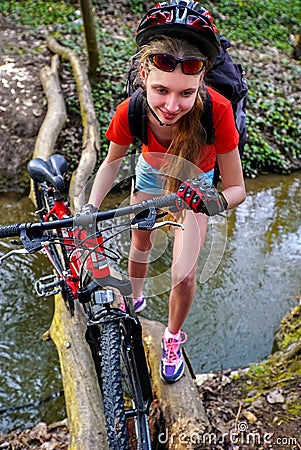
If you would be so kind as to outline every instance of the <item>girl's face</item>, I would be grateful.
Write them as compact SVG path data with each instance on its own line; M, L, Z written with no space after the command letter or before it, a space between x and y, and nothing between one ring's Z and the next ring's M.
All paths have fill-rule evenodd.
M179 64L173 72L167 72L154 68L146 75L145 71L142 64L140 71L141 79L145 84L148 103L150 107L155 113L163 124L173 125L184 115L188 113L192 108L195 102L198 92L200 84L203 78L203 73L195 75L187 75L183 73Z

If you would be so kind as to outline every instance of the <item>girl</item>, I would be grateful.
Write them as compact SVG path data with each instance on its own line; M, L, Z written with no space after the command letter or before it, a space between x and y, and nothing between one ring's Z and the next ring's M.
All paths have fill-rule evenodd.
M207 144L206 131L201 125L205 94L203 82L205 73L219 52L218 31L213 23L209 13L196 2L173 0L155 5L146 15L138 27L136 39L140 48L138 77L145 98L147 121L147 144L143 145L136 169L136 185L131 197L132 204L162 193L162 188L174 192L183 180L192 176L206 176L212 183L214 167L217 159L223 188L220 198L225 208L230 209L235 207L245 199L245 189L238 147L239 136L235 126L231 103L212 89L207 88L211 99L214 130L214 144ZM169 323L162 338L162 356L160 371L162 379L168 382L176 382L184 373L184 363L181 348L188 336L180 330L190 309L195 294L197 262L205 240L208 218L205 214L195 214L191 211L185 211L184 232L175 229L172 266L172 285L169 298ZM114 182L120 163L133 139L129 127L128 113L129 103L129 98L119 105L106 133L110 143L108 154L98 170L88 202L98 208ZM135 312L141 311L146 304L143 294L143 285L148 267L148 255L152 246L151 231L133 230L129 261L129 273L132 283Z

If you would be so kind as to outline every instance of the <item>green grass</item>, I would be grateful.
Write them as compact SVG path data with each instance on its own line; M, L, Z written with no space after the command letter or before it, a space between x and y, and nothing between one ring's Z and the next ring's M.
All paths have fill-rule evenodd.
M301 114L300 105L291 101L282 90L283 78L289 76L292 89L298 90L301 73L300 63L292 64L291 58L293 38L300 31L301 17L301 0L218 0L213 2L201 3L210 10L220 31L234 42L240 42L253 48L255 52L263 52L265 48L274 47L283 53L283 59L276 83L269 79L269 74L263 79L264 71L246 64L247 79L249 87L249 98L247 115L249 139L243 157L244 172L248 175L253 176L268 171L283 173L289 172L289 161L292 157L297 159L301 157L301 139L300 130ZM102 156L106 155L108 144L104 134L116 105L126 96L126 76L128 60L135 50L134 29L129 29L127 24L121 24L124 30L122 38L118 38L115 31L101 29L101 21L96 21L96 25L100 57L99 82L93 88L93 95L96 112L100 123ZM33 28L33 32L38 32L40 27L46 27L65 45L69 46L81 56L85 56L83 29L75 23L78 4L68 1L55 1L1 0L0 5L0 13L10 15L16 22ZM133 24L137 23L147 9L156 2L137 0L130 0L128 5L133 16ZM101 10L101 0L94 0L95 15ZM76 103L71 106L76 109Z
M232 40L242 42L247 45L258 48L267 43L274 46L280 50L287 52L291 52L291 35L295 35L300 32L301 14L301 0L296 0L220 0L211 4L213 13L216 19L216 23L220 30Z
M36 27L43 25L65 24L66 22L75 20L77 17L75 13L76 7L65 1L51 1L37 0L33 1L23 0L1 0L0 5L0 13L6 13L12 16L18 24L27 25L32 27Z

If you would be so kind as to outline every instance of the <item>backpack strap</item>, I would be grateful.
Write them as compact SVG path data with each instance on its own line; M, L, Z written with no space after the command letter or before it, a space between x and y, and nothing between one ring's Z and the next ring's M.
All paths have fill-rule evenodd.
M146 145L147 145L147 112L146 101L141 88L138 88L133 94L130 99L128 111L128 115L129 125L131 135L138 139ZM207 145L213 144L214 140L214 129L212 117L212 104L210 96L208 91L204 85L205 96L203 113L201 117L201 122L203 126L207 133L207 137L206 141Z
M138 88L133 94L130 99L128 111L128 117L130 132L132 136L139 139L143 143L147 146L147 114L146 101L144 96L142 92L142 88Z
M205 92L205 99L203 105L203 112L201 118L201 123L207 134L206 141L206 145L210 145L214 143L214 130L212 114L212 104L210 96L208 91L204 84L203 88Z

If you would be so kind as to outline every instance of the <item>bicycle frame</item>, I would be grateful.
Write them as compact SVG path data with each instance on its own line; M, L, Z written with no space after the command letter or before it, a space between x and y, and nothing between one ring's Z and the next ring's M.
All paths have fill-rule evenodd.
M63 273L57 265L48 246L43 246L43 252L51 263L56 273L60 280L64 280L70 288L75 299L78 299L77 291L78 293L79 273L81 265L80 259L78 253L73 249L74 233L69 229L61 229L62 237L62 247L66 252L66 261L71 251L72 252L71 259L70 257L68 270ZM66 200L59 199L61 200L54 200L54 205L48 213L43 218L44 222L50 222L52 219L59 220L71 217L71 212ZM41 289L37 283L36 287L38 294Z

